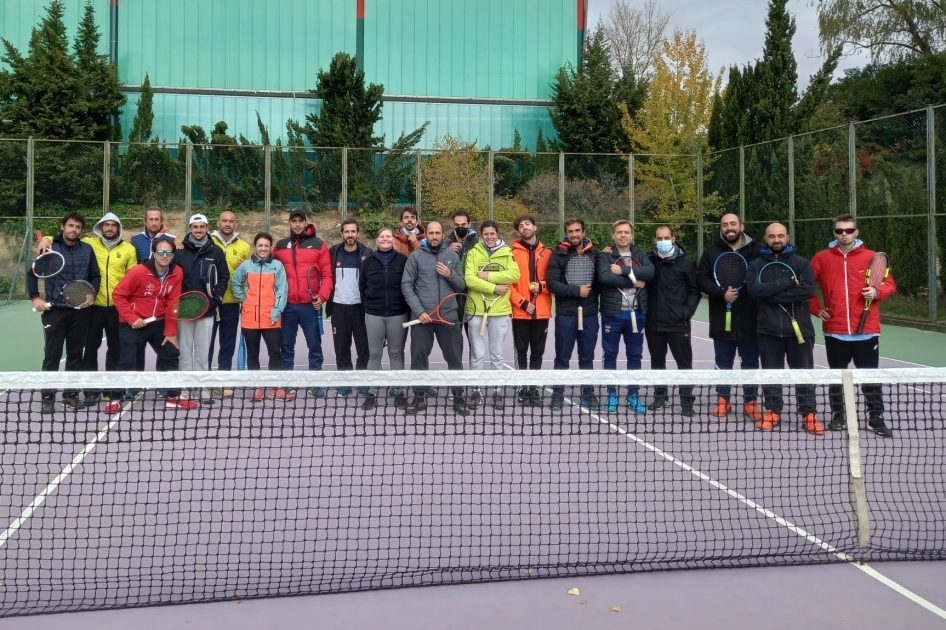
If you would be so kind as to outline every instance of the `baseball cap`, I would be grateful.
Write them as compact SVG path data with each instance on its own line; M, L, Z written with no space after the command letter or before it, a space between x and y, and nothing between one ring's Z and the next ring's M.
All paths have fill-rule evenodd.
M201 214L196 214L191 216L189 221L189 225L193 225L195 223L201 222L207 224L209 223L205 215Z
M303 219L307 220L306 212L302 209L296 209L292 210L289 216L290 221L294 217L298 216L303 218Z

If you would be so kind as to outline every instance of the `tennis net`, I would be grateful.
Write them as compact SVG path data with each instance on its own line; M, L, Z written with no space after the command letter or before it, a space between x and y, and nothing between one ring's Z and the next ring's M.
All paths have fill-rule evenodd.
M0 452L0 616L199 601L321 593L420 585L674 569L885 560L946 558L946 429L946 369L870 371L492 372L9 373L2 376ZM115 386L140 391L111 415L96 407L41 413L41 389L111 391ZM760 384L771 397L783 389L781 422L765 431L743 413L744 390ZM823 424L830 420L832 385L846 401L847 429L814 435L804 429L800 413L813 403ZM888 439L866 431L862 385L882 384L884 416L894 435ZM168 406L161 390L196 388L234 392L192 411ZM667 386L671 406L634 414L624 399L632 382L647 405ZM733 385L732 410L724 418L711 415L718 385ZM610 386L618 397L617 412L606 411ZM682 414L687 395L695 402L695 416ZM563 407L553 412L548 405L559 391ZM426 402L409 414L397 405Z

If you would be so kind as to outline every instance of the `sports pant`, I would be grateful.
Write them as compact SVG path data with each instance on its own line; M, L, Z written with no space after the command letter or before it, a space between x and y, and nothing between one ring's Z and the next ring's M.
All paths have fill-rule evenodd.
M510 316L506 315L488 316L485 337L479 334L482 323L482 316L473 316L468 324L467 334L470 342L470 365L472 370L482 370L488 343L491 368L495 370L505 370L503 352L503 346L508 327Z
M867 369L879 368L879 336L859 341L848 341L826 336L825 345L829 367L835 369L846 369L853 360L855 368ZM864 394L869 417L874 417L883 413L884 407L881 385L863 385L862 389ZM843 402L842 387L838 385L833 385L828 388L832 413L843 413Z
M214 317L210 316L187 322L178 322L178 338L180 349L180 371L209 371L209 351L213 329Z
M512 319L512 332L516 355L517 370L537 370L541 369L546 345L549 321L548 319ZM528 354L531 348L531 356Z
M317 371L322 369L323 361L323 354L321 344L321 336L318 326L318 318L321 317L321 312L316 310L310 302L299 304L287 304L282 315L281 353L283 370L292 371L294 367L295 346L298 330L301 326L308 348L308 369Z
M427 371L429 366L429 355L432 350L435 337L450 370L463 370L462 351L463 338L461 325L452 325L437 323L415 325L411 334L411 371ZM414 387L415 396L426 396L426 387ZM462 388L452 388L455 394L462 392Z
M666 370L666 360L668 348L679 370L691 370L693 357L690 334L690 321L686 320L687 331L666 332L654 330L650 328L644 329L651 361L651 370ZM679 392L682 405L692 405L694 401L692 393L692 386L679 386ZM662 397L667 396L667 388L663 386L656 386L655 391L655 397Z
M88 308L89 314L89 325L85 345L83 361L83 371L98 371L98 351L102 344L103 332L106 339L105 371L115 371L120 357L119 318L117 307L113 306L99 306L93 305ZM113 399L121 396L123 390L105 390Z
M762 369L783 369L786 361L790 369L813 369L813 356L814 338L805 338L805 344L799 344L795 336L782 337L761 334L757 335ZM814 385L797 385L795 389L798 412L802 415L815 412L816 408ZM782 385L766 385L762 388L765 408L780 414L783 409Z
M261 341L265 342L268 355L268 371L282 371L281 348L281 328L255 329L248 329L242 328L241 332L243 336L246 348L246 355L247 369L257 371L261 369L260 357Z
M574 315L557 314L555 318L555 356L553 368L557 370L568 370L571 357L577 343L579 370L593 370L594 357L599 323L597 314L591 315L586 313L583 320L583 330L578 331L578 316ZM564 393L564 388L560 386L555 386L552 393L559 394ZM585 387L582 392L589 395L594 389L590 387Z
M44 331L44 358L41 371L52 372L58 371L62 356L64 343L66 352L65 371L83 371L83 355L89 323L90 315L89 309L53 308L42 313L41 320ZM52 400L55 395L55 390L42 390L43 400ZM77 390L66 390L63 397L76 397Z
M381 369L383 352L386 340L390 366L392 370L404 370L403 342L407 330L402 326L408 319L408 314L385 317L366 314L365 321L369 354L367 366L368 370L376 371Z
M718 339L714 339L715 367L719 370L733 370L737 350L739 355L741 370L759 369L759 350L757 340L741 339L735 341ZM744 385L744 399L746 403L757 400L758 388L754 385ZM727 385L721 385L716 388L717 395L729 401L731 396L731 387Z
M180 354L179 350L171 343L164 343L164 319L159 319L139 329L134 329L128 324L123 322L119 323L120 357L117 369L121 371L129 371L133 368L139 349L149 344L158 356L157 372L178 371ZM170 397L180 397L180 389L169 389L166 394Z
M602 368L608 370L616 370L621 341L624 341L627 361L626 370L641 370L646 320L645 316L640 310L636 313L638 333L633 332L633 326L629 311L622 311L621 317L615 317L602 313L601 318L602 331L601 342L603 353ZM637 393L639 388L635 385L628 385L628 394ZM616 392L616 388L608 387L609 392Z
M214 352L217 338L219 337L219 348L217 360L218 370L232 370L239 326L241 305L237 303L219 305L220 321L218 322L214 319L209 351L208 356L208 365L212 365Z
M357 358L354 366L358 371L367 369L370 353L366 327L364 307L360 304L350 305L333 303L331 320L336 361L336 369L340 371L353 369L351 346L354 340Z

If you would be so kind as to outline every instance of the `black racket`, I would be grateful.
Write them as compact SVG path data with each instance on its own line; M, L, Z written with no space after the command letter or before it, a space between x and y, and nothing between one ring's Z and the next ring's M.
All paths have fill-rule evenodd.
M566 267L566 282L571 285L580 286L589 286L593 284L595 270L594 263L590 255L579 253L572 256L568 261ZM583 323L583 308L581 305L581 299L579 296L579 305L577 310L578 324L578 331L584 330Z
M487 328L487 321L490 309L503 297L494 293L488 293L478 292L483 302L484 310L479 331L479 336L484 336ZM499 263L491 262L479 268L479 272L493 273L506 271L506 267Z
M721 254L715 261L713 270L714 278L718 286L724 289L733 289L739 292L744 285L747 276L748 264L745 258L737 252L729 251ZM726 301L725 331L729 332L732 328L732 302Z
M31 267L33 275L39 278L46 279L51 278L59 274L63 269L65 265L65 260L61 253L51 250L40 255L34 259Z
M321 275L317 265L312 265L307 272L307 286L310 298L314 303L321 287ZM317 310L317 318L319 331L320 335L324 334L324 327L322 317L322 311L320 306Z
M638 333L638 324L636 314L639 301L639 291L635 286L629 287L619 287L622 297L622 308L626 305L630 310L630 315L632 327L632 332ZM623 267L638 268L643 265L631 255L619 257L618 264ZM629 276L629 279L636 282L635 278Z
M781 282L787 279L791 279L796 286L798 283L797 278L793 269L785 263L777 262L771 262L762 267L759 273L759 282L764 283ZM805 341L794 313L794 304L790 304L790 310L785 308L783 304L778 305L789 317L797 339L800 344L804 344Z
M50 302L44 303L48 309L54 305L61 305L77 309L82 309L88 307L94 302L95 296L95 290L92 284L83 280L73 280L64 285L57 296ZM31 310L38 312L35 307Z
M884 284L889 276L889 264L887 255L882 252L878 252L872 258L866 271L865 282L865 286L870 288L877 289ZM863 334L870 307L874 298L866 298L864 309L860 319L856 334Z
M190 291L182 293L175 299L170 301L167 305L164 312L164 317L178 320L179 321L192 321L201 318L207 311L210 307L210 300L204 292L200 291ZM158 317L152 316L144 320L147 324L156 321Z
M469 322L473 315L473 308L466 293L451 293L444 297L429 314L432 323L438 323L450 325L460 324L464 325ZM419 319L415 319L402 324L405 329L422 323ZM454 318L450 318L451 314L454 314Z

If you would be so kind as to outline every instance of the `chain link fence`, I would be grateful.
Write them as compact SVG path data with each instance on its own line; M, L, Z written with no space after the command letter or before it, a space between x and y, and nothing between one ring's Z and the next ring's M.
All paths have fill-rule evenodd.
M786 222L797 250L808 258L832 241L833 217L846 213L856 214L866 246L887 252L900 290L884 307L885 316L917 321L946 323L946 306L941 277L941 256L946 247L946 107L931 108L704 155L561 154L520 151L432 151L224 145L98 143L0 139L0 300L22 299L25 285L22 279L32 254L34 230L55 234L63 213L81 210L92 224L108 209L121 217L126 234L141 230L144 209L153 205L163 208L169 230L184 233L187 217L200 211L214 224L222 211L234 211L245 238L265 229L279 238L288 234L288 212L303 207L321 236L332 244L340 239L339 223L350 216L359 219L364 237L370 242L380 227L398 225L400 208L416 206L423 222L440 217L449 234L454 210L469 210L476 224L488 218L498 221L504 240L516 238L512 220L523 213L536 216L544 243L559 242L566 217L583 218L590 239L601 246L609 244L612 223L623 218L636 223L636 244L649 250L656 226L670 224L680 244L695 258L718 237L718 222L724 213L737 213L757 239L772 221Z

